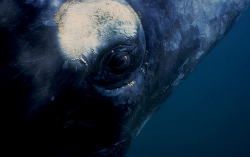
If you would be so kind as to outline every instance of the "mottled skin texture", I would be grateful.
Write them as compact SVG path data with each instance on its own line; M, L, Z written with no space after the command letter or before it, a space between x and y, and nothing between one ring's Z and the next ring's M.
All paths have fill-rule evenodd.
M84 69L77 72L72 68L64 69L65 59L60 55L61 51L58 41L58 25L53 22L54 15L66 1L47 1L31 0L27 1L4 0L0 2L0 43L1 47L0 68L1 103L4 108L4 126L7 130L10 144L5 143L10 150L15 150L8 153L17 153L27 156L115 156L119 157L124 156L129 146L147 120L159 109L161 105L204 57L218 43L237 20L250 2L249 0L147 0L130 0L126 2L122 0L114 0L131 6L141 19L146 39L146 49L141 69L132 80L135 84L124 85L124 88L107 89L105 86L101 86L93 80L91 73L86 74ZM10 133L13 129L15 133Z

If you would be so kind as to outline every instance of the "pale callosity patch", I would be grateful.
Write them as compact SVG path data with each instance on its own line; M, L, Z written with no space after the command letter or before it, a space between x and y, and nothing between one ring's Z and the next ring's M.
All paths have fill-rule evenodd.
M110 39L127 38L135 38L137 34L137 29L136 20L140 20L137 15L130 7L120 3L109 0L78 1L70 0L63 4L59 12L55 16L55 21L59 27L59 40L62 50L64 57L68 59L78 59L82 57L82 55L88 58L91 53L98 54L97 49L104 44L109 44L106 42Z

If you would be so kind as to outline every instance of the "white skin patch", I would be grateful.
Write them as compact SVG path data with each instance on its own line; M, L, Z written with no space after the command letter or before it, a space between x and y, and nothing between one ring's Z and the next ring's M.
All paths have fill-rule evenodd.
M173 83L172 85L175 86L179 85L184 77L185 76L182 72L178 77Z
M199 51L196 55L196 59L200 58L200 56L204 54L204 51Z
M103 0L99 1L89 1L74 3L64 4L58 14L55 20L59 26L59 39L63 54L66 59L79 59L84 55L87 59L91 53L97 54L99 48L106 44L109 44L108 40L113 39L121 40L125 40L129 38L136 38L137 32L137 27L136 22L137 16L132 9L122 4L113 1L107 0ZM56 19L57 18L60 20L56 21Z

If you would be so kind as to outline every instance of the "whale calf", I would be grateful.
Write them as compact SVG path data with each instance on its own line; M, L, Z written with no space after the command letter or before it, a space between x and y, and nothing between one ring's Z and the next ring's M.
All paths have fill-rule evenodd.
M4 110L4 125L7 130L8 141L6 145L9 149L14 149L20 154L27 156L124 156L129 146L139 133L146 122L150 119L184 79L219 42L239 18L249 4L250 0L174 0L127 0L27 0L19 1L13 0L5 1L0 1L0 34L1 56L0 67L1 97Z

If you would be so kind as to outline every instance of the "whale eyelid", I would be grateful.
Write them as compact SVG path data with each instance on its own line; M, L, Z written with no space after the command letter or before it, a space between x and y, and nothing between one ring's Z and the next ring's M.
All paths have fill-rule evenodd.
M130 45L126 44L122 45L120 45L113 48L111 51L113 54L114 50L116 50L130 52L134 51L138 46L137 44Z

